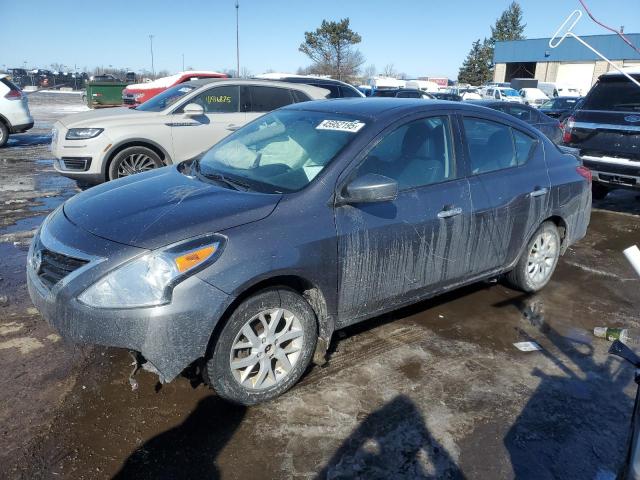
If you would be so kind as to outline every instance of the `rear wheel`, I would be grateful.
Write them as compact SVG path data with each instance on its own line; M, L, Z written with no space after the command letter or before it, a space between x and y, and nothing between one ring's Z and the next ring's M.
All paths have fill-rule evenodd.
M157 153L148 148L139 146L135 146L122 149L113 159L109 167L109 179L112 180L147 171L163 166L163 162Z
M250 405L270 400L282 394L294 385L302 375L310 363L317 342L317 324L315 313L305 299L295 292L285 288L273 288L258 293L248 298L237 307L218 336L210 358L206 362L203 374L204 379L221 397L239 404Z
M7 142L9 137L9 133L8 129L6 125L0 121L0 147L4 146Z
M557 265L560 253L561 241L557 226L551 222L544 222L533 236L527 245L526 249L514 269L506 274L506 279L510 285L525 292L536 292L542 289L549 281Z
M606 186L599 183L594 182L592 185L592 195L594 199L601 200L605 198L609 192L610 188Z

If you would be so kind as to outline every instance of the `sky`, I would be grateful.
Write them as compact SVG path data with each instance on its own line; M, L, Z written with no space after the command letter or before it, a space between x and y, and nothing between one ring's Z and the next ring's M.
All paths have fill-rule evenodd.
M28 68L48 68L54 62L81 69L110 65L133 70L151 69L149 34L153 36L155 70L181 71L183 53L186 67L209 70L236 69L235 0L108 0L79 2L75 0L0 0L0 68L22 67L25 61ZM454 79L473 41L490 35L490 27L509 4L510 0L407 1L349 0L239 0L240 66L254 75L267 71L292 72L311 63L298 49L306 31L316 30L324 19L335 20L350 17L351 28L363 37L358 47L366 59L366 65L374 64L379 72L388 64L410 76L447 76ZM579 0L520 0L524 15L526 38L549 37L572 10L579 7ZM640 33L640 0L585 0L597 19L616 28L623 25L626 33ZM607 33L585 15L575 30L579 35Z

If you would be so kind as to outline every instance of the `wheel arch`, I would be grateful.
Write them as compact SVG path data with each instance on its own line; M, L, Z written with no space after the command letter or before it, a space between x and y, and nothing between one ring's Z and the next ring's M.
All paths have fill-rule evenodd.
M564 253L568 247L566 240L567 240L567 230L568 226L565 220L561 216L557 215L552 215L541 222L541 225L548 221L554 223L558 229L558 232L560 236L561 244L561 254L565 254Z
M215 326L210 338L205 355L205 359L209 357L214 344L228 319L238 306L245 300L257 292L270 288L282 287L291 289L303 297L309 304L316 315L318 326L318 342L313 359L314 363L324 364L324 356L328 348L330 339L335 328L335 319L328 314L326 298L321 288L302 276L291 274L284 274L254 281L241 288L240 292L226 309Z
M126 148L135 147L144 147L153 151L158 154L164 164L168 165L172 163L172 160L166 149L156 142L148 139L140 138L134 138L132 139L128 139L111 147L111 148L104 158L108 159L103 163L103 168L102 173L106 180L108 181L107 175L111 164L116 155Z

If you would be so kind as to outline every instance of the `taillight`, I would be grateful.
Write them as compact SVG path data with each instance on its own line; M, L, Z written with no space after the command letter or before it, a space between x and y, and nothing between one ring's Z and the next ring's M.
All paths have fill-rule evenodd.
M587 167L583 166L578 166L576 169L577 173L586 179L590 185L592 182L592 174L590 170Z
M11 89L5 96L6 99L11 100L18 100L22 99L22 94L20 90L15 90Z
M575 119L572 115L565 120L564 124L563 133L563 137L562 139L563 143L571 143L572 141L572 130L575 124Z

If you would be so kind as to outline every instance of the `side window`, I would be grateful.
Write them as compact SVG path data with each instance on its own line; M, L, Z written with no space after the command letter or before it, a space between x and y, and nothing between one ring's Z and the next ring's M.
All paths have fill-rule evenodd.
M212 88L191 99L188 103L196 103L202 105L206 113L230 113L237 112L239 108L239 87L230 85ZM183 105L176 113L181 113L185 105Z
M297 90L291 90L291 93L294 99L295 104L296 103L303 102L311 100L307 95L301 91Z
M501 97L500 92L499 90L495 90L494 97L496 99L500 99Z
M511 167L516 165L516 161L512 136L510 127L503 124L483 119L468 117L464 117L463 121L465 133L465 138L468 145L472 174L479 174L498 170Z
M355 89L351 87L341 86L340 85L340 89L342 93L342 97L346 98L355 97L360 97Z
M403 92L402 89L397 95L398 98L421 98L422 95L418 92L411 91L407 92Z
M493 89L488 89L487 91L487 95L489 96L493 96Z
M358 175L373 173L382 175L397 180L399 191L436 183L455 178L455 168L452 144L450 122L448 116L439 116L421 119L401 126L385 136L368 154L366 158L358 170Z
M515 129L512 129L514 139L516 160L517 165L520 166L524 165L530 158L534 150L537 143L535 139Z
M291 97L290 90L285 88L270 87L264 86L249 86L248 89L251 99L248 110L252 112L268 112L293 103L293 98Z
M510 111L511 115L517 118L526 122L531 122L532 120L531 110L525 107L516 105L510 105Z
M326 97L329 98L341 98L341 91L339 87L339 86L332 84L318 83L320 84L311 84L311 85L328 90L331 93Z

